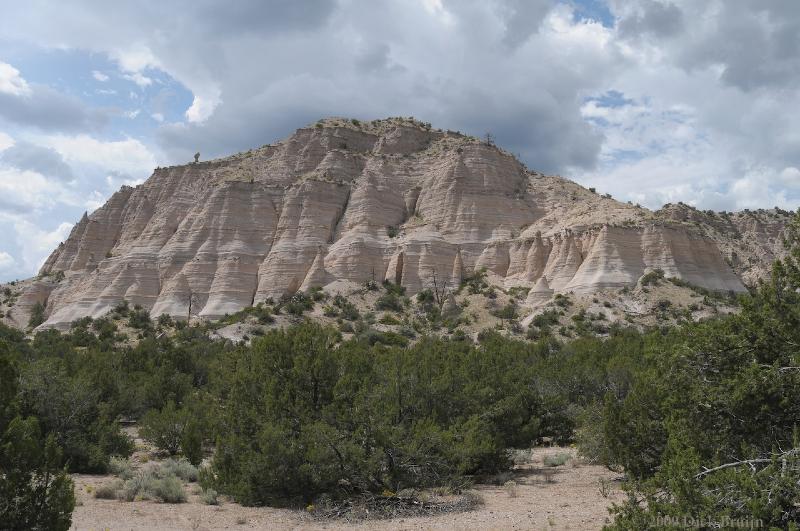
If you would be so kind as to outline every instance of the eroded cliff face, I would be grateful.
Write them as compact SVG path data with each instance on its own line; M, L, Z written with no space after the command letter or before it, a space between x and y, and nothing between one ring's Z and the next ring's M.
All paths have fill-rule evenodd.
M433 130L421 123L397 118L361 124L332 118L300 130L282 142L223 159L156 170L149 180L136 188L123 187L105 205L76 224L68 239L55 250L41 270L42 276L64 271L62 282L40 281L25 300L47 303L45 327L61 327L83 316L99 317L124 300L150 309L153 316L167 314L184 319L190 314L214 319L270 298L340 281L388 280L402 284L411 295L437 282L454 286L480 268L485 268L491 281L505 287L532 286L528 302L534 306L562 291L586 292L634 285L648 269L661 268L667 274L713 290L744 291L743 278L750 282L762 273L762 261L752 259L763 246L748 253L725 235L747 230L764 235L763 241L778 238L783 224L745 228L745 218L707 230L688 222L683 213L666 209L657 213L602 197L562 178L532 173L504 150L456 133Z

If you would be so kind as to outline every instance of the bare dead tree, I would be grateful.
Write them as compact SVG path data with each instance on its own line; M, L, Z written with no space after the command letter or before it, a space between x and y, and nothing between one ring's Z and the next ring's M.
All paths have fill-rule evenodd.
M493 146L495 138L493 134L489 132L487 132L485 137L486 139L486 145L489 146Z
M435 300L440 310L443 306L447 293L447 281L443 282L441 288L439 285L435 268L431 268L432 272L432 276L434 296Z
M187 315L187 326L190 322L191 315L192 309L192 305L194 297L194 293L190 291L189 298L188 310Z

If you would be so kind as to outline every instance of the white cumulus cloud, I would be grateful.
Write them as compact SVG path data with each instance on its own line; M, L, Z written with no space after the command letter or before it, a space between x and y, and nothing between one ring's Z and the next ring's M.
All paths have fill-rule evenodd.
M21 77L19 71L11 65L4 62L0 62L0 92L16 96L26 96L30 94L31 90L26 80Z

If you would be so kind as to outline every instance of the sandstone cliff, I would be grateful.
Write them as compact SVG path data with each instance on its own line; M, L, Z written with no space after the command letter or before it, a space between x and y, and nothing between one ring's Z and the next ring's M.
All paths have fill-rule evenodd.
M666 274L709 289L741 291L760 276L780 250L780 239L787 216L774 212L720 216L677 205L654 212L598 195L568 180L531 171L502 149L454 132L435 130L411 119L390 119L365 123L330 118L299 130L287 140L222 159L159 169L141 186L121 188L106 204L77 223L68 239L53 252L41 270L42 280L27 286L23 300L46 303L46 327L61 327L82 316L101 316L124 299L149 309L154 317L163 313L178 317L194 316L216 318L264 300L336 281L390 280L404 285L410 295L437 281L452 286L482 267L492 282L503 287L532 286L528 303L533 307L558 292L586 292L634 285L647 270L661 268ZM24 308L14 318L14 324L24 327ZM65 278L57 284L48 279L61 270Z

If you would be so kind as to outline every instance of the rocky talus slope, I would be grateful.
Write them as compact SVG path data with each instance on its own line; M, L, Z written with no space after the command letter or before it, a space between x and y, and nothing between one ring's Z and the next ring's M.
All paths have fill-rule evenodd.
M121 188L104 206L77 222L68 238L50 256L37 279L24 284L7 321L24 328L37 301L45 305L45 327L62 327L82 316L99 317L123 300L149 308L152 315L219 317L256 303L316 286L334 286L386 279L404 285L410 295L433 284L454 286L480 268L486 268L490 282L503 287L530 286L529 307L541 304L558 292L582 293L634 285L647 270L661 268L666 274L712 290L741 291L761 276L777 254L788 213L767 211L720 214L698 211L684 205L670 205L656 212L601 196L568 180L531 171L503 149L455 132L431 129L429 125L403 118L364 122L330 118L301 129L284 141L218 160L157 169L143 185Z

